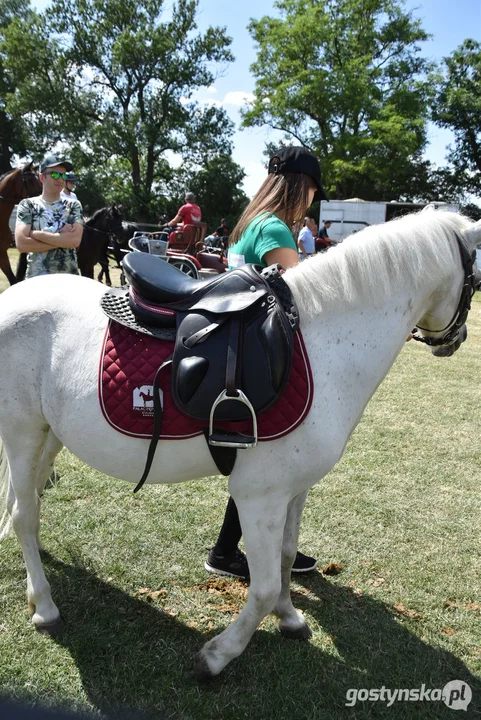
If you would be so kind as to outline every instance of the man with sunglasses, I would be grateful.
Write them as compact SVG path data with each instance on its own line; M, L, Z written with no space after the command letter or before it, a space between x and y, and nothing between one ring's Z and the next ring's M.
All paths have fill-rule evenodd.
M60 156L49 154L40 163L40 177L43 187L41 196L21 200L18 206L15 233L16 246L20 252L28 253L26 278L55 273L78 274L76 248L80 245L83 229L82 206L77 199L61 197L61 192L65 185L68 175L73 169L72 164Z

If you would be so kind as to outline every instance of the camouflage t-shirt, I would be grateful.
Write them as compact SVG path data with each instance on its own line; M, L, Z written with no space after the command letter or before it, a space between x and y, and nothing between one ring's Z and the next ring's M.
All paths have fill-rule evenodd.
M32 230L40 230L57 234L65 224L79 223L83 225L82 206L78 200L60 198L58 201L48 202L39 196L22 200L17 207L16 222L30 225ZM26 277L29 278L40 275L60 273L78 274L77 256L74 248L54 248L44 252L32 252L27 254L27 266Z

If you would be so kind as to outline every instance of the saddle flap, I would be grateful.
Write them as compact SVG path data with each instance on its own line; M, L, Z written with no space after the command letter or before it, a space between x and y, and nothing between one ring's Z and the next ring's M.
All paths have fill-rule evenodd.
M224 391L229 370L229 354L232 350L233 339L231 334L234 322L239 326L239 334L235 343L238 347L235 360L235 388L245 393L257 414L272 406L284 389L290 374L293 353L292 330L283 312L275 302L269 303L261 300L241 315L241 320L227 316L214 315L204 311L190 312L184 316L179 325L173 358L172 379L172 396L179 410L193 418L207 420L215 400ZM249 410L244 404L226 399L217 409L216 418L222 421L235 421L250 419ZM193 337L201 338L199 342L192 344L189 340Z

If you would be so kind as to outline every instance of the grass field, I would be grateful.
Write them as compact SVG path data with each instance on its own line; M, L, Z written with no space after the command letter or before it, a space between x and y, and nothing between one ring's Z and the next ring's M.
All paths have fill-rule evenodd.
M469 338L452 359L436 359L421 345L409 342L368 407L339 465L310 492L301 528L301 548L319 558L321 568L332 562L343 567L337 576L317 572L291 583L296 605L303 611L314 634L309 644L282 640L272 617L267 618L242 656L206 687L197 685L193 677L193 658L205 640L225 627L244 604L248 585L234 580L209 578L203 567L206 551L217 535L227 497L227 480L213 477L177 486L146 487L134 497L131 485L112 480L86 467L66 450L61 453L57 467L61 479L46 492L42 513L42 537L48 553L44 566L67 628L56 642L35 632L29 621L25 598L25 573L18 542L10 537L0 547L0 696L114 718L127 711L133 716L175 720L248 719L256 720L372 718L407 719L416 718L451 719L454 712L440 701L382 703L365 701L346 707L346 691L352 689L441 688L454 678L468 683L474 696L465 717L481 717L481 576L480 541L481 301L476 295L469 321Z

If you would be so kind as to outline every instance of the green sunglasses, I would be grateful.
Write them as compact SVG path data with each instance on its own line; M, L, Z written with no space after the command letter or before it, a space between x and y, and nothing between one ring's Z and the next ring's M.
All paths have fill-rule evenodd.
M68 178L68 173L64 172L62 173L58 171L53 171L49 172L45 172L42 174L47 175L51 175L52 179L57 180L61 178L65 182Z

